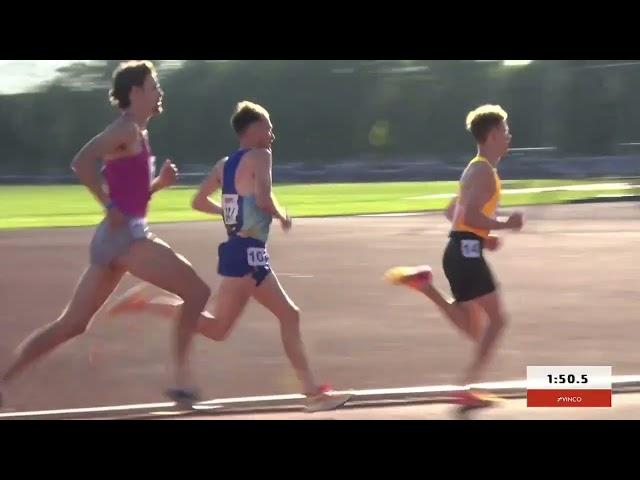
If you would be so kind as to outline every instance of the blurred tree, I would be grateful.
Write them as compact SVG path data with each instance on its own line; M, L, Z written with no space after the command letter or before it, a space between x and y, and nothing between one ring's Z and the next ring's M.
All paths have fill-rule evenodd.
M466 112L485 102L499 103L509 111L515 147L559 146L565 153L600 154L611 152L616 142L637 141L640 71L639 62L537 61L525 66L507 67L501 61L419 60L296 60L179 61L157 60L161 84L165 92L166 113L153 121L151 132L154 151L160 157L169 156L180 164L211 164L234 148L235 142L228 120L236 102L245 99L256 101L270 110L277 138L274 148L276 162L330 162L357 156L400 158L404 156L429 156L466 155L474 145L464 126ZM22 94L0 96L0 150L4 158L0 172L68 171L68 163L78 148L116 115L107 98L112 73L119 60L77 62L60 69L56 78L36 91Z

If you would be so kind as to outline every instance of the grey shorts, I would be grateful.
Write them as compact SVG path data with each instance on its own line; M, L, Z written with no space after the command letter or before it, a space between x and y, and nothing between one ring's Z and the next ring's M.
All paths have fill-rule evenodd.
M113 260L126 253L133 242L146 239L153 239L154 237L150 230L146 221L138 219L130 219L128 224L115 228L111 227L105 218L97 227L90 245L90 261L92 265L109 266Z

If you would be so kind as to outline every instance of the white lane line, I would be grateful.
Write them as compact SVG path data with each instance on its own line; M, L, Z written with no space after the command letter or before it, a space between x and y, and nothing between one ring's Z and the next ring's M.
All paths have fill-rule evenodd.
M173 402L137 404L54 410L30 411L0 413L0 418L13 418L95 413L131 411L175 407ZM453 385L438 385L436 386L424 386L393 388L336 391L335 394L351 393L354 397L361 397L385 395L406 395L432 393L448 393L463 390L464 387ZM265 402L300 400L304 399L304 395L298 394L257 396L217 399L201 402L194 407L201 410L220 408L225 405L238 403L247 404ZM487 382L470 385L470 387L497 390L506 389L526 389L527 380L511 380L509 381ZM630 383L640 383L640 375L612 375L612 385L614 389Z

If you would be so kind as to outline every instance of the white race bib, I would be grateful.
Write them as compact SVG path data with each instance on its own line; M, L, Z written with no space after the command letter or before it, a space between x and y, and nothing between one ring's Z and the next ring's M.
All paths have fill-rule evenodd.
M253 267L264 266L268 264L269 258L265 248L261 248L255 247L251 247L247 249L247 254L248 264Z
M479 240L467 239L462 239L461 242L461 249L462 255L466 258L479 258L481 255L481 246Z
M156 157L154 156L150 156L149 159L149 165L150 181L151 183L154 179L156 175Z
M238 200L239 196L236 194L223 194L222 197L222 202L224 223L227 225L233 225L237 224L237 217L239 210L239 205Z
M129 229L134 239L143 239L147 237L149 230L148 223L145 217L138 218L133 218L129 220Z

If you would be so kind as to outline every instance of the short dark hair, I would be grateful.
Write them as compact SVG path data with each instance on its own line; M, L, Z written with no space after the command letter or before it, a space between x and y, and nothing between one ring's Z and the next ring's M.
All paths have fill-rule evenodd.
M503 121L507 120L508 114L498 105L493 105L487 104L479 107L469 113L466 118L466 129L471 132L477 143L483 144L487 139L489 132Z
M109 92L109 96L111 104L121 109L129 108L130 104L130 93L133 87L142 87L145 81L148 76L156 73L154 65L149 61L128 61L120 64L113 73L113 84L112 88Z
M231 118L231 125L236 134L240 135L245 132L248 127L253 123L265 119L269 119L269 113L264 107L249 101L242 101L236 105Z

